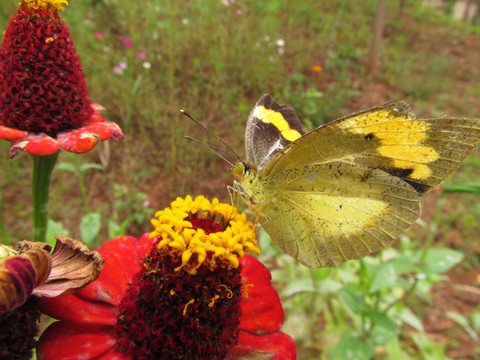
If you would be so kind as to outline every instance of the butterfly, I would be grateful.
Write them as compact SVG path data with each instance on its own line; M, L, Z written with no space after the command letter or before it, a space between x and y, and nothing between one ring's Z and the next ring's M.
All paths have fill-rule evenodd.
M236 161L233 167L234 188L261 222L264 229L281 249L308 267L335 267L350 259L359 259L389 246L420 217L422 196L455 171L466 157L474 150L480 139L480 119L447 117L427 119L414 119L405 103L389 104L373 108L343 117L305 133L294 109L289 105L278 105L268 93L259 100L248 117L245 135L246 161Z

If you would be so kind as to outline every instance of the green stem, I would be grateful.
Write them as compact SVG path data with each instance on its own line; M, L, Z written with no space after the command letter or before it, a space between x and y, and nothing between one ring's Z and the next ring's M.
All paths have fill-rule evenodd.
M34 165L33 170L32 191L33 213L33 241L46 242L46 237L48 214L48 204L50 181L52 172L58 156L58 152L53 154L44 156L37 156L33 155L33 159Z

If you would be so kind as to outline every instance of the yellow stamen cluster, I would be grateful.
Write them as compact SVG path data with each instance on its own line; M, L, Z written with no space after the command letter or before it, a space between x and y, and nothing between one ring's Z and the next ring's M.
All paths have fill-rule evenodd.
M66 0L22 0L21 3L23 3L29 7L29 8L37 10L40 9L46 9L46 8L54 10L64 10L63 4L64 5L68 6L68 1Z
M171 207L157 212L151 221L155 229L149 237L159 237L158 249L169 249L172 256L178 256L181 260L181 265L174 270L178 271L182 268L190 273L195 274L197 270L208 257L210 268L215 268L218 260L227 266L237 268L239 264L238 257L243 257L246 251L260 253L254 231L254 224L248 222L244 213L239 214L236 208L228 204L221 203L215 198L211 202L201 195L193 200L191 196L184 198L178 198L172 203ZM190 220L195 218L202 219L209 219L214 223L219 224L223 230L206 234L204 230L200 228L194 229Z

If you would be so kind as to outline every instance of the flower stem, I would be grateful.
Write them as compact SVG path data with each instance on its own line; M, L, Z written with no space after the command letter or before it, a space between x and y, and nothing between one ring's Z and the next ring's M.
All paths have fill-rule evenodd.
M46 237L48 214L48 206L49 190L51 175L58 156L59 151L53 154L44 156L37 156L33 155L33 159L34 165L33 170L32 191L33 213L33 241L46 242Z

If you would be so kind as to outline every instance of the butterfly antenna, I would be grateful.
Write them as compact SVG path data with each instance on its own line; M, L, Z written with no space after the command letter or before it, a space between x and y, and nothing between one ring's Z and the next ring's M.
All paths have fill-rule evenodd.
M189 113L182 109L179 109L181 113L186 116L199 126L205 131L216 139L227 148L231 155L235 156L238 161L242 162L242 160L236 152L223 140L198 121L192 117ZM206 146L212 150L216 152L217 154L226 160L225 158L216 151L215 151L215 147L209 146L206 144L199 141L197 141L197 142ZM222 149L223 152L228 153L227 151L223 150ZM196 139L190 138L191 140L195 140ZM230 164L231 164L231 162L227 160ZM216 148L216 149L221 150L217 148Z
M234 165L233 163L224 156L223 157L222 153L232 155L230 152L220 148L201 141L195 138L188 136L184 136L186 139L191 140L206 147L211 150L220 157L233 167Z

